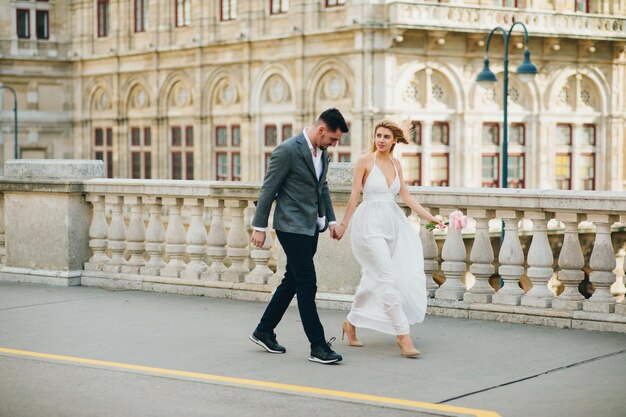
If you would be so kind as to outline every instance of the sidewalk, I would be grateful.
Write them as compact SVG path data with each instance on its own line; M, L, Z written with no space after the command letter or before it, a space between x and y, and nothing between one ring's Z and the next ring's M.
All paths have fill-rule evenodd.
M404 404L402 400L494 411L505 417L549 416L624 416L626 412L624 385L626 378L626 335L427 316L425 323L413 327L412 333L422 357L416 360L401 357L393 337L366 330L358 332L366 347L353 349L339 339L332 345L345 358L341 364L326 366L307 361L309 351L296 308L290 308L276 331L279 342L288 348L285 355L270 355L248 340L266 304L210 298L79 287L58 287L0 283L0 416L202 416L389 416L450 415L454 413ZM340 337L345 311L319 310L328 337ZM386 405L361 394L392 398ZM78 362L75 358L109 361L116 364ZM345 396L321 392L312 388L346 392ZM41 354L63 355L74 359L47 357ZM162 370L138 369L138 365ZM253 380L248 385L240 379ZM184 371L205 375L188 375Z

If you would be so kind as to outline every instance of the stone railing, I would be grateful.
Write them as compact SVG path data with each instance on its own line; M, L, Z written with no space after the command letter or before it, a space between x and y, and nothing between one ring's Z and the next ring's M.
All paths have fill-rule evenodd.
M250 217L253 213L253 201L258 197L259 186L254 184L196 181L150 181L93 179L85 182L86 199L94 207L89 233L89 245L92 255L85 265L82 284L132 289L257 299L266 299L272 288L268 284L275 272L267 266L271 262L275 270L273 241L270 237L263 248L249 248ZM229 295L229 290L239 290L238 295Z
M250 223L260 185L228 182L91 179L67 181L23 177L27 174L11 168L12 177L0 181L0 220L0 257L2 261L0 280L95 286L258 300L267 300L284 272L285 262L281 248L271 234L263 249L249 246ZM599 330L626 332L626 304L623 300L622 267L616 268L616 258L625 239L622 224L626 210L626 194L619 192L587 192L413 187L412 194L433 213L445 216L459 208L471 219L465 231L450 230L432 233L420 228L429 293L429 314ZM321 238L316 259L320 306L348 309L359 279L359 268L351 254L349 235L339 242L331 240L326 232ZM349 193L349 167L339 167L330 184L338 218L342 216ZM62 245L74 246L68 261L59 263L57 252L63 254ZM504 240L500 243L498 228L504 222ZM79 206L69 213L71 200ZM69 199L56 201L66 193ZM83 263L75 262L82 255Z
M614 16L547 11L541 10L483 7L464 5L436 4L420 1L399 1L389 3L389 24L394 25L439 30L467 31L471 32L492 30L495 25L509 25L516 21L522 21L534 36L549 36L581 38L586 37L597 39L623 40L626 36L626 18Z

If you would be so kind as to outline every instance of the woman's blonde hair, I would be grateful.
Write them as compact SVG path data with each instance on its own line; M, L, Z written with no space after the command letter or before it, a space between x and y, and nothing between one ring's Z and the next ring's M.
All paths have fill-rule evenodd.
M408 141L405 136L405 130L396 123L392 121L387 119L383 119L377 123L374 129L373 141L370 149L371 153L376 151L375 136L378 128L387 128L392 132L392 136L396 139L396 143L401 143L408 144ZM392 153L395 146L395 142L390 149Z

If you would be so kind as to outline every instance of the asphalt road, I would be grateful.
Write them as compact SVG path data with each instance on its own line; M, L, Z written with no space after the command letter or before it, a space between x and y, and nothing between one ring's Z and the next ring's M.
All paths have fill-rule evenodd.
M0 416L249 416L309 416L318 415L355 416L456 415L441 406L450 406L495 411L505 417L550 416L582 416L623 417L626 413L624 386L626 379L626 335L428 316L425 322L412 328L415 344L422 353L421 359L402 358L392 337L363 329L358 335L366 347L354 348L339 340L332 346L345 357L341 364L328 366L308 362L308 345L295 308L290 308L276 331L280 342L289 350L283 355L268 354L247 339L264 309L265 304L212 298L77 287L50 287L0 282ZM345 311L319 310L328 337L340 337ZM82 359L115 363L85 363ZM62 360L47 354L68 356Z

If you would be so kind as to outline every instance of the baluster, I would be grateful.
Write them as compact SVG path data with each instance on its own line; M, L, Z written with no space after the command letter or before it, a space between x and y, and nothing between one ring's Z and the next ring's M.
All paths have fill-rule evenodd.
M4 194L0 193L0 264L3 265L6 263L6 247L5 243L6 238L5 227L5 211Z
M208 235L211 226L212 218L212 212L211 208L207 206L206 202L212 198L208 197L202 201L204 205L203 210L202 221L204 226L207 233L207 237L206 246L207 252L205 253L204 260L207 265L207 269L202 273L201 278L205 279L210 263L210 259L208 255L209 239Z
M428 298L435 298L435 292L439 286L433 279L433 273L438 269L438 263L436 259L438 252L437 244L433 232L426 230L425 226L428 222L422 218L421 222L419 235L422 244L424 261L424 271L426 278ZM436 215L439 210L435 208L429 208L431 214Z
M130 219L127 231L127 241L126 248L130 255L129 259L121 269L124 273L138 274L141 267L145 265L145 260L144 256L145 248L146 230L143 218L143 208L141 204L141 198L138 196L124 196L124 200L125 204L130 205Z
M207 251L208 257L211 262L210 266L203 274L202 278L208 279L212 281L216 281L220 280L222 274L226 268L223 262L226 255L226 236L223 219L224 204L224 200L218 199L204 200L205 207L212 208L211 223L208 238L208 247Z
M182 259L185 253L186 245L186 234L181 215L182 198L167 197L162 199L163 204L168 206L169 210L169 220L165 235L166 244L165 248L166 252L169 256L169 261L161 271L161 276L172 277L179 277L179 272L187 266Z
M250 256L255 263L254 269L246 276L245 280L247 283L260 284L267 284L269 279L273 276L274 272L267 266L272 254L271 250L273 242L271 230L268 228L266 232L266 238L263 246L259 248L251 246Z
M552 215L547 213L539 212L526 212L525 217L533 221L533 233L531 245L529 249L527 262L529 266L527 272L527 276L532 283L532 287L529 292L522 297L521 304L525 306L543 308L547 308L551 307L554 296L548 287L548 283L553 274L553 257L547 234L547 225L549 220Z
M461 279L466 270L466 251L461 232L450 225L442 248L442 257L443 261L441 267L446 279L442 285L435 291L435 298L449 300L462 300L466 289Z
M591 297L583 302L583 310L587 311L607 313L614 313L616 301L611 293L610 287L616 280L616 276L613 271L616 266L615 255L612 244L610 228L611 224L617 221L617 217L601 214L589 214L586 221L592 221L596 226L596 234L589 265L592 270L590 276L590 280L594 285L595 291Z
M102 270L106 272L120 272L122 266L126 262L123 256L126 246L126 227L122 212L123 200L122 196L105 195L105 203L110 205L112 214L111 221L109 225L107 234L108 244L107 246L112 255L106 264L102 266Z
M161 215L162 206L160 197L143 197L143 203L149 206L149 220L146 232L146 241L145 248L149 257L148 261L144 267L140 268L141 275L149 275L158 276L166 264L163 258L163 254L165 247L165 229L162 222Z
M616 305L615 308L615 313L618 314L626 316L626 296L622 301L622 302ZM624 256L623 263L623 270L626 271L626 256ZM623 280L626 285L626 278L624 277L623 276Z
M476 220L476 229L475 236L470 256L470 271L474 276L476 280L475 284L464 294L464 301L479 303L490 303L495 290L490 285L489 280L495 270L493 263L494 259L494 253L489 234L489 221L494 215L493 210L468 210L468 215Z
M563 243L558 261L559 266L558 277L564 286L563 292L552 301L552 308L562 310L581 310L583 298L578 289L578 285L584 278L584 272L581 270L584 266L584 259L578 236L578 225L582 219L582 216L575 213L558 213L557 219L565 224L565 230Z
M246 276L250 271L245 262L249 254L248 245L248 234L246 233L243 216L244 209L248 204L248 200L226 200L226 206L230 208L231 224L227 240L228 245L227 254L233 264L223 272L221 279L228 282L243 282Z
M520 217L520 213L515 211L497 211L496 215L504 220L505 226L505 230L504 239L501 246L499 254L499 263L500 261L499 273L505 284L493 295L492 300L493 304L519 305L524 292L519 286L519 281L520 277L524 271L523 267L524 257L518 234L518 225Z
M104 196L98 195L88 194L87 199L92 205L92 218L89 230L89 246L93 253L92 257L84 264L84 269L95 271L101 270L103 265L109 262L109 258L106 253L107 245L107 237L108 225L105 216L105 205Z
M208 266L204 260L207 253L207 234L203 219L203 213L204 209L202 200L196 199L184 199L184 206L191 206L191 216L186 238L187 248L187 253L190 259L189 263L181 273L181 278L192 279L199 279L204 271L208 270Z

